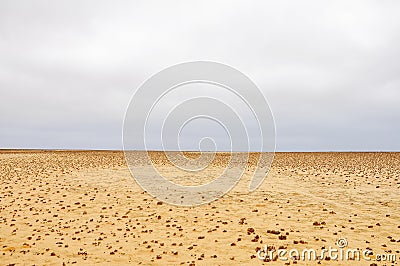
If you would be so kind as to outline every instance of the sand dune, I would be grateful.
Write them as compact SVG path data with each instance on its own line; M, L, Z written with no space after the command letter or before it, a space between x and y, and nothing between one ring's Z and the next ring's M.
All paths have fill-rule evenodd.
M143 192L130 175L122 152L100 151L13 151L0 151L1 201L0 224L1 264L29 265L98 264L136 264L228 265L236 264L245 265L317 264L330 265L357 264L362 265L381 264L391 265L391 262L375 261L378 254L395 254L400 261L400 190L400 153L277 153L269 174L262 185L253 193L245 193L258 155L254 153L248 163L248 170L237 186L222 198L209 204L191 208L174 206L163 203ZM257 250L267 245L273 249L295 249L313 248L319 250L334 245L339 238L346 238L349 248L372 249L371 260L332 262L329 258L313 262L296 260L280 261L263 261L257 258ZM201 175L182 174L171 166L161 154L152 153L158 168L176 183L195 184L204 182L219 174L226 164L226 154L217 155L212 165Z

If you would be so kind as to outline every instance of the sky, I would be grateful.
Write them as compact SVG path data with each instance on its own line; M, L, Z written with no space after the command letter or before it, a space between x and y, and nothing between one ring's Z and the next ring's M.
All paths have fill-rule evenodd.
M85 149L122 149L122 136L124 116L132 96L142 83L161 70L179 63L200 60L218 62L231 66L248 76L260 89L268 101L275 120L277 151L400 151L400 1L394 1L39 1L16 1L0 0L0 148ZM190 148L198 145L198 137L191 139L191 130L187 130L185 147Z

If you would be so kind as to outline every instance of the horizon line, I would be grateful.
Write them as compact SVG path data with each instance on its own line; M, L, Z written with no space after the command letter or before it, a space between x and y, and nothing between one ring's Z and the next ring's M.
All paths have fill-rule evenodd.
M126 150L120 149L87 149L59 148L0 148L0 152L5 151L78 151L76 152L83 151L101 151L108 152L106 151L113 152L123 152ZM400 150L276 150L275 153L282 153L286 152L297 153L317 153L342 152L344 153L349 152L349 153L353 152L378 153L382 153L386 152L389 153L393 153L400 152ZM205 152L228 153L232 152L233 153L272 153L272 151L222 151L224 150L218 151L210 151L188 150L171 150L167 151L161 150L128 150L126 151L141 152L191 152L196 153Z

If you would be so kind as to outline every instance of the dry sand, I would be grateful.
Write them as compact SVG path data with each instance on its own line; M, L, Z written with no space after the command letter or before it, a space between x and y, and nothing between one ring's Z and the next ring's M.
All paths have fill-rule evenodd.
M297 261L277 261L263 262L256 257L256 250L267 245L275 248L296 249L334 247L338 238L345 238L348 242L348 248L372 249L371 261L341 261L323 260L318 263L325 265L355 264L360 265L390 265L395 263L373 261L377 254L395 254L399 262L400 226L400 180L400 153L277 153L269 174L262 185L252 194L245 193L251 177L247 174L234 189L222 198L212 203L190 208L173 206L160 202L142 191L129 174L122 152L92 151L0 151L1 194L0 225L1 265L11 265L116 264L230 265L234 264L247 265L315 264L319 262ZM202 182L216 175L225 165L221 154L203 176L185 176L172 169L159 154L153 154L161 170L177 182ZM256 154L246 172L251 173Z

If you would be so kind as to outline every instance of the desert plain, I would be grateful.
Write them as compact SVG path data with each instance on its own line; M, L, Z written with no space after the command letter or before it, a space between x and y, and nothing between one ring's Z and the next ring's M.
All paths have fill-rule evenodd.
M248 194L247 189L258 155L253 154L243 177L231 191L218 200L197 207L184 207L167 204L147 194L133 179L121 151L52 151L30 150L1 150L0 155L0 175L1 179L0 200L0 265L117 265L311 265L396 265L400 259L400 153L381 152L334 152L276 153L270 170L262 185L254 192ZM314 249L319 252L330 247L339 249L337 240L345 241L345 249L369 250L368 259L336 260L326 255L318 260L304 261L295 255L283 261L275 256L261 260L256 253L267 245L269 250ZM180 174L161 153L154 152L152 156L156 165L173 180L181 184L202 182L219 174L226 165L227 154L217 154L213 162L202 175Z

